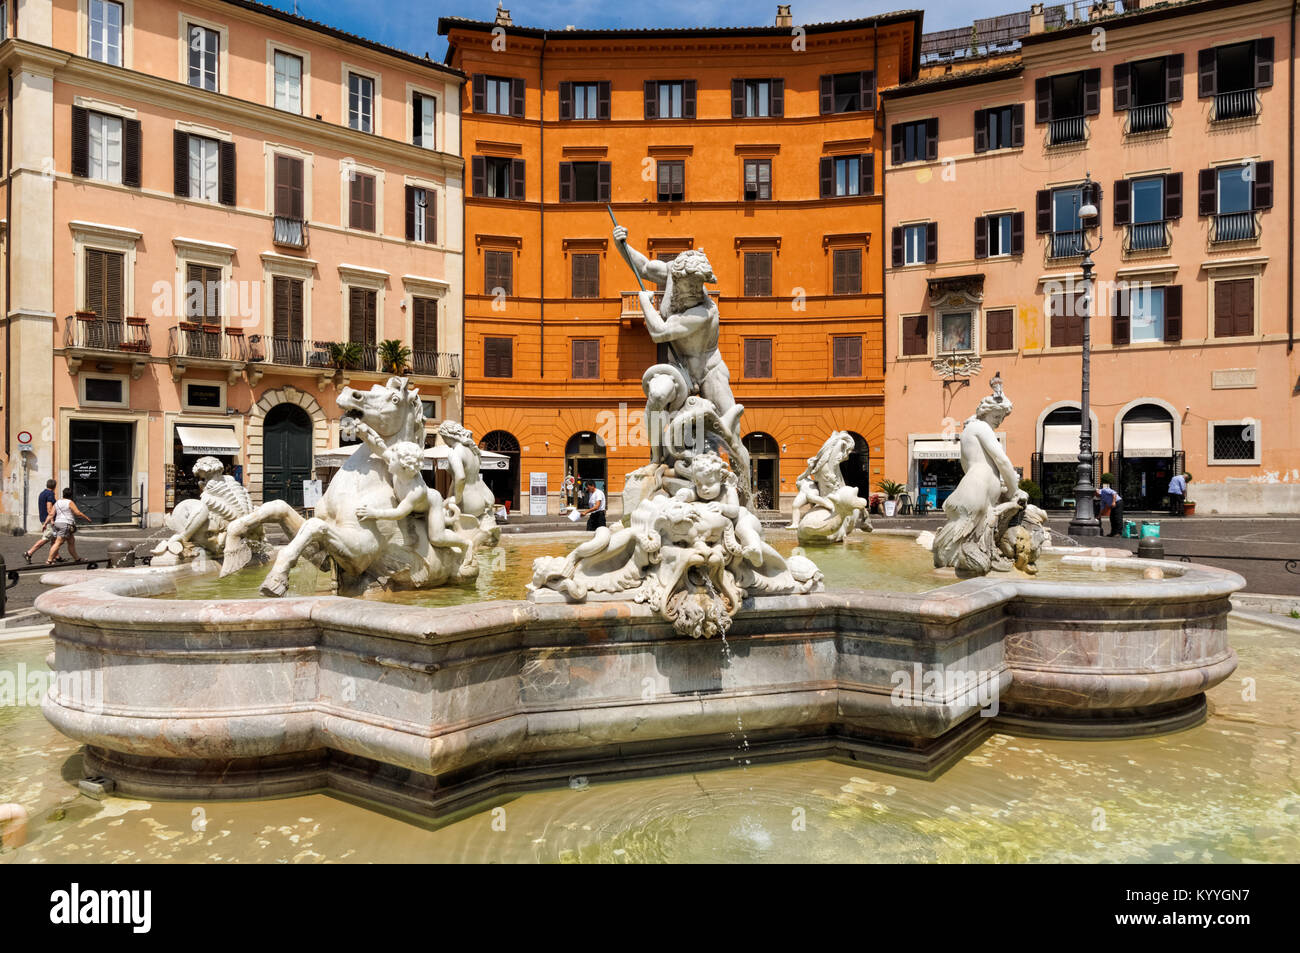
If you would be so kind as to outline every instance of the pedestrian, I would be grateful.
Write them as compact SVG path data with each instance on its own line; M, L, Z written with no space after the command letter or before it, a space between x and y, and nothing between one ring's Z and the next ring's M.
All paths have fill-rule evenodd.
M582 511L587 517L586 530L591 532L600 527L606 526L606 518L605 509L606 501L605 494L591 481L586 483L588 508Z
M48 543L52 543L55 538L53 529L49 522L50 513L55 504L57 498L55 493L57 481L49 478L46 483L46 489L41 492L38 497L38 518L42 527L41 538L28 550L24 554L27 563L31 564L33 556Z
M1168 489L1170 504L1170 515L1180 517L1184 516L1184 508L1187 485L1192 479L1190 474L1177 474L1171 479Z
M1102 478L1102 486L1098 495L1101 503L1099 521L1101 517L1109 517L1110 531L1107 535L1111 537L1122 535L1123 514L1122 497L1111 485L1109 474L1104 474Z
M69 487L63 490L63 498L55 502L47 521L52 525L55 538L45 565L49 566L62 560L57 556L66 540L74 562L81 561L75 545L75 522L78 517L91 523L91 518L87 516L78 508L73 500L73 490Z

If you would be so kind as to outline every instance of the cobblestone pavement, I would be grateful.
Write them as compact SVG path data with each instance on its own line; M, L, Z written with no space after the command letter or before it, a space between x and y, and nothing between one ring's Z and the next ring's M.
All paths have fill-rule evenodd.
M1247 591L1300 597L1300 573L1286 571L1287 560L1295 560L1300 571L1300 516L1250 517L1193 516L1179 519L1157 514L1128 514L1133 519L1159 519L1166 558L1193 557L1195 561L1226 568L1241 574L1247 581ZM80 528L77 541L80 556L104 563L109 543L117 538L139 544L159 538L163 531L93 527ZM557 517L527 517L515 515L505 528L507 532L549 532L583 528L581 523L575 524ZM8 590L8 610L10 614L29 608L41 589L38 571L21 573L18 584ZM27 567L22 554L37 538L33 535L21 536L0 536L0 553L9 569ZM876 528L936 529L942 522L941 514L922 517L872 517ZM1102 545L1136 552L1137 540L1117 538L1085 539L1082 545ZM1069 516L1053 514L1049 522L1058 543L1068 530ZM43 563L48 547L36 555L34 563ZM272 531L271 542L284 542Z

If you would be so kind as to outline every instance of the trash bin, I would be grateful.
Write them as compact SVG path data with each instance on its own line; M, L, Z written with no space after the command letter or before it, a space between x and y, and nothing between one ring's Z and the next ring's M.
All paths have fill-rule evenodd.
M1153 520L1144 520L1142 523L1140 533L1141 538L1160 538L1160 522Z

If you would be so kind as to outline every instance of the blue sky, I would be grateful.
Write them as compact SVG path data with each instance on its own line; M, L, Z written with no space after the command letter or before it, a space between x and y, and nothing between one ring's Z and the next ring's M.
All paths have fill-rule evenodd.
M627 28L770 25L774 19L777 2L740 3L717 0L658 0L653 4L610 5L607 0L503 0L515 24L532 27ZM453 15L482 20L494 19L496 0L464 0L458 3L434 4L419 0L298 0L297 9L301 15L419 55L427 52L440 61L445 51L445 39L437 36L438 16ZM924 25L926 32L968 25L979 18L1027 10L1031 0L970 0L929 3L883 0L790 0L796 24L850 19L918 6L926 10ZM270 5L286 10L294 10L294 0L269 0Z

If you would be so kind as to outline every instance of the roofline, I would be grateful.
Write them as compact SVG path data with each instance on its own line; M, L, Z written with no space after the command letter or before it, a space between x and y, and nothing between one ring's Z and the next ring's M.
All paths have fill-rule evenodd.
M438 35L448 35L454 28L475 32L491 32L500 27L508 35L556 40L563 39L636 39L660 37L699 37L790 36L791 27L780 26L707 27L629 29L550 29L512 25L504 26L491 21L479 21L457 17L439 17ZM902 10L859 19L808 24L795 24L810 35L843 32L912 22L914 29L911 63L911 74L919 73L921 41L924 10ZM447 58L452 54L449 46Z
M982 71L973 70L962 73L956 73L937 80L916 80L910 83L881 90L881 99L896 99L922 95L927 93L976 85L987 82L993 82L1021 75L1025 69L1022 62L1015 63Z
M1080 36L1090 36L1095 27L1120 28L1174 18L1204 11L1210 11L1244 5L1257 0L1186 0L1174 2L1083 22L1071 27L1024 35L1020 40L1022 48Z
M222 0L227 4L261 15L310 30L359 47L421 67L464 79L466 74L459 69L433 59L422 57L310 19L252 0Z

